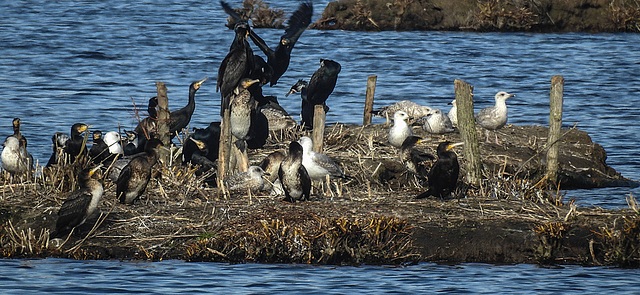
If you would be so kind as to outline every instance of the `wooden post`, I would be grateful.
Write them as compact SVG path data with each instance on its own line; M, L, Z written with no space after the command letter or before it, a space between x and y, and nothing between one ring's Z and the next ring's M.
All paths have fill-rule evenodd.
M478 136L476 129L474 114L473 97L473 87L470 85L458 79L454 80L455 92L455 97L457 105L458 128L464 143L463 151L466 165L466 181L476 186L480 185L481 173L481 160L479 151Z
M324 109L324 105L315 105L314 108L313 131L312 130L313 151L318 152L316 153L321 153L323 148L323 138L325 126L325 118L326 120Z
M546 173L547 179L553 183L557 182L558 161L559 147L557 143L560 137L560 133L562 122L563 98L563 90L564 80L562 76L556 75L551 78L550 99L549 133L547 144L548 149L546 157L547 157L547 166Z
M158 117L157 124L159 140L161 140L164 146L170 147L170 131L169 127L170 115L170 111L168 106L168 102L167 89L164 82L159 81L155 83L157 87L158 111ZM159 157L162 163L168 164L170 155L168 150L161 149L159 152Z
M230 118L230 111L231 110L227 109L223 111L223 116L221 124L221 131L219 143L218 167L217 176L219 187L223 182L229 170L229 160L231 139Z
M374 100L374 96L377 79L377 75L373 75L368 77L367 83L365 103L363 118L363 125L366 126L371 124L372 117L372 113Z

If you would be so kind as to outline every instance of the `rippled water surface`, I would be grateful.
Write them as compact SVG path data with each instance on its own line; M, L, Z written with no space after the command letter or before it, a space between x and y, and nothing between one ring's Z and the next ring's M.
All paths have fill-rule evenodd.
M498 266L483 264L467 264L452 266L422 263L417 265L402 267L382 267L376 266L346 267L244 264L234 265L215 263L190 263L179 261L156 262L80 261L57 259L38 260L0 260L0 286L5 294L86 294L88 289L93 294L117 294L130 293L161 294L182 293L197 294L210 293L233 294L407 294L441 293L494 294L534 294L538 293L565 294L595 294L600 293L637 294L640 282L640 272L636 270L570 266L553 269L543 268L533 265L518 265Z
M565 79L564 126L576 124L607 150L609 164L628 178L640 180L640 134L638 124L640 117L640 34L592 34L576 33L554 34L433 32L354 32L306 30L294 50L290 68L276 87L265 87L265 93L278 96L282 105L294 115L300 112L299 97L284 97L290 86L300 78L308 79L317 68L319 58L333 59L343 64L337 86L329 101L328 122L361 123L366 77L377 73L376 106L382 106L403 98L445 109L454 96L453 80L459 78L473 85L477 108L491 105L496 92L503 90L518 95L509 102L511 124L547 124L550 76L563 75ZM0 109L0 136L9 135L11 118L21 117L31 153L42 162L50 156L50 137L55 131L67 132L73 123L84 122L104 131L133 128L136 123L132 100L144 110L148 99L156 93L155 81L164 81L168 87L171 109L186 104L188 84L207 76L211 77L198 92L196 109L191 126L203 127L218 119L219 94L215 92L215 78L220 63L228 49L234 33L224 28L225 16L214 1L11 1L0 4ZM107 293L196 293L226 291L230 293L420 293L429 292L476 293L529 293L535 291L558 293L613 293L637 293L639 278L637 270L571 267L548 269L527 265L506 266L476 265L447 266L428 264L396 268L269 265L230 265L169 261L158 263L134 263L111 261L86 262L46 259L46 260L0 260L0 286L3 294L59 293L64 294ZM571 191L566 194L586 206L625 207L625 196L639 189L611 188L607 189ZM274 47L282 30L259 29L258 33ZM286 9L287 16L296 5L296 1L279 1L273 5ZM328 1L316 1L314 21Z

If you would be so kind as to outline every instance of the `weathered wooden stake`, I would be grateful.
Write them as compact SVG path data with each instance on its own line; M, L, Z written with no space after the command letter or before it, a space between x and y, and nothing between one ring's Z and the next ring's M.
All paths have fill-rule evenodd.
M312 130L313 151L318 152L316 153L321 153L323 148L323 138L325 126L325 114L323 105L315 105L314 108L313 131Z
M221 126L221 131L219 143L218 168L217 174L218 186L222 184L229 170L229 166L230 144L231 140L230 117L230 109L225 109L223 115Z
M158 110L158 117L157 124L159 140L161 140L164 146L170 147L170 131L169 127L170 115L170 111L168 106L168 102L167 89L164 82L159 81L155 83L157 88ZM169 150L161 149L159 152L159 157L162 163L169 164Z
M366 126L371 124L373 107L375 90L377 79L377 75L368 76L366 92L365 103L363 118L363 125Z
M562 122L563 98L563 90L564 80L562 76L556 75L551 78L550 99L549 133L547 143L548 149L546 157L547 157L547 166L546 175L548 180L553 183L557 183L558 160L559 148L558 144L556 144L560 137L560 133Z
M454 80L455 92L455 97L457 105L458 128L459 128L461 136L464 142L463 150L465 161L467 174L466 176L467 182L477 186L480 184L481 176L481 160L479 151L478 136L474 117L473 94L473 87L470 85L458 79Z

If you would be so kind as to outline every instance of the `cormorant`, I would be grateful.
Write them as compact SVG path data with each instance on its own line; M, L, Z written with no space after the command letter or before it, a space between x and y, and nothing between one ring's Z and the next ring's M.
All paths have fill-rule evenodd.
M193 128L193 132L191 134L191 138L198 140L204 143L206 146L207 151L205 155L206 158L213 162L217 161L218 157L219 147L219 142L221 130L220 129L220 122L212 122L205 128ZM196 143L190 142L186 141L184 145L191 145Z
M264 187L264 181L263 176L266 175L265 171L259 166L250 166L247 172L240 172L233 175L224 181L229 191L234 192L245 192L249 190L253 192L262 190Z
M64 149L65 153L69 155L71 163L74 162L79 156L87 154L88 150L86 146L86 138L82 135L90 126L83 123L75 123L71 128L71 136L69 140L65 143L65 147Z
M152 137L145 145L145 153L134 157L122 170L116 182L116 196L120 201L120 203L131 204L143 194L151 177L151 171L158 159L157 149L163 146L161 140Z
M457 118L457 104L455 99L448 104L453 105L447 115L449 118L451 122L454 127L457 126L458 123Z
M50 167L57 164L61 161L65 161L64 156L65 158L64 147L66 146L66 142L71 138L65 134L60 132L56 132L52 137L52 149L53 151L48 162L47 161L46 167Z
M82 224L95 212L104 193L103 185L100 179L100 173L96 173L102 165L96 167L83 169L78 176L78 180L80 188L71 192L63 203L58 212L58 217L55 230L51 235L52 238L56 238L61 237L68 233L74 228Z
M439 134L450 133L455 131L449 117L443 114L441 110L436 108L431 110L433 111L428 115L424 124L423 129L427 132L433 134Z
M288 20L284 34L280 38L280 40L275 50L273 50L266 45L265 41L258 36L254 31L251 31L249 36L256 45L264 52L267 57L267 63L273 70L270 82L270 86L276 85L278 80L287 70L290 62L292 49L300 36L310 24L313 13L313 7L311 2L304 2L299 5L297 9Z
M514 94L510 94L503 91L499 91L495 96L495 105L481 109L479 113L475 117L476 122L482 127L488 130L494 131L495 139L496 144L499 144L497 136L495 130L502 128L506 124L507 120L507 111L506 100L511 97L515 96ZM486 138L486 142L489 142L488 135L487 133Z
M127 142L124 146L123 151L124 149L124 154L125 156L134 155L138 153L143 152L144 144L145 141L143 140L139 137L137 132L124 130L126 136L126 140Z
M251 115L256 109L255 101L252 97L247 88L253 84L259 82L258 80L254 80L247 78L243 78L233 92L229 97L230 101L230 117L231 133L240 140L246 141L249 137L249 131L251 123Z
M267 140L269 136L269 122L265 114L254 108L251 113L251 120L247 142L247 147L250 149L256 149L261 148L265 145Z
M459 173L459 165L456 153L451 149L464 143L451 144L453 143L446 141L440 143L437 148L437 153L438 159L430 169L428 175L428 179L429 189L416 197L418 199L425 198L431 196L442 198L446 198L449 194L455 190Z
M414 148L416 144L422 142L422 138L415 136L408 136L404 141L400 149L400 159L407 169L409 171L424 181L427 177L427 169L422 163L426 161L435 159L436 158L427 153L419 151Z
M310 199L311 180L305 168L302 163L303 157L303 147L296 141L292 141L289 146L289 151L281 163L278 175L284 191L285 195L284 201L291 202L306 200Z
M326 101L329 96L334 90L341 67L340 64L332 60L324 59L320 59L320 67L312 76L306 88L300 80L292 87L287 95L296 92L301 92L302 100L302 121L306 129L307 128L312 128L313 126L314 105L323 105L325 108L325 112L329 110L326 105Z
M148 112L148 116L141 120L134 130L137 135L144 135L141 137L145 139L150 138L157 137L158 131L158 126L157 124L158 116L156 108L158 105L158 100L156 96L150 98L148 102L148 106L147 110ZM141 145L144 146L144 144Z
M390 118L398 111L402 111L406 113L409 117L417 119L427 116L432 110L429 106L423 106L414 102L407 100L401 100L390 105L382 107L376 110L372 110L372 114L377 117L386 118L388 124Z
M89 155L91 159L94 164L100 164L105 159L109 156L108 147L104 141L102 137L102 132L99 130L94 130L92 134L93 138L93 142L92 146L89 151Z
M33 156L26 150L27 144L26 137L23 136L20 131L20 126L21 122L19 118L15 118L13 121L13 128L14 134L7 137L3 145L3 149L0 158L2 161L2 168L12 174L12 175L28 173L33 170Z
M402 146L402 144L406 138L413 135L412 129L407 123L410 117L403 111L397 111L394 113L393 124L389 129L388 140L391 145L398 148Z
M218 73L216 92L220 91L222 96L221 111L221 115L224 115L224 110L229 108L232 93L243 78L248 78L253 67L254 57L253 52L248 44L247 39L250 29L248 23L244 22L240 22L235 25L234 30L236 34L229 52L223 60L219 68Z
M311 138L307 136L303 136L298 141L303 149L303 158L302 162L311 180L324 182L328 174L332 178L350 178L345 175L341 168L336 164L332 158L325 154L313 151L313 142Z
M169 124L170 134L171 139L175 138L176 133L187 127L190 121L195 109L195 95L198 90L203 83L209 78L205 77L204 79L191 83L189 87L189 91L188 102L186 106L178 110L174 111L170 113L170 120Z
M266 157L258 164L266 173L268 182L265 182L265 190L270 190L273 184L278 178L278 173L281 163L285 156L282 152L278 151L274 151Z

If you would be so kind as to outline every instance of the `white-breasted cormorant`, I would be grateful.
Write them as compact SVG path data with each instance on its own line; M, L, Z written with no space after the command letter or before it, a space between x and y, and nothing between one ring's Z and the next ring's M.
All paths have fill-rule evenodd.
M144 151L144 142L146 142L146 140L142 140L138 134L137 132L133 131L124 130L126 137L126 142L123 147L124 153L125 156L134 155L136 154Z
M176 133L181 131L188 126L195 109L195 95L201 86L209 77L205 77L204 79L197 81L191 83L189 87L188 103L182 108L178 110L174 111L170 113L170 123L169 121L170 136L172 139L175 137Z
M305 168L302 163L303 157L303 147L296 141L292 141L289 146L289 152L282 161L278 173L279 179L282 185L285 195L284 201L291 202L301 201L310 199L311 180Z
M102 165L92 168L82 169L78 176L78 180L80 188L71 192L63 203L58 212L58 217L55 230L51 235L52 238L61 237L68 233L74 228L84 223L96 210L103 195L104 191L102 182L100 178L100 173L96 173Z
M253 80L249 78L243 78L230 96L230 118L231 132L237 139L246 141L248 139L252 116L252 112L255 112L256 108L255 100L252 97L247 88L253 84L259 82L258 80Z
M19 118L14 118L12 123L14 134L7 137L3 145L3 149L0 158L2 162L2 168L13 175L29 173L33 170L33 165L34 163L32 155L27 150L27 140L21 133L20 128L21 122Z
M158 104L158 100L156 96L150 98L148 102L148 109L147 107L148 116L142 119L133 131L144 140L148 138L157 137L158 131L158 126L157 122L158 118L157 108ZM144 144L142 142L142 147Z
M450 133L455 131L449 117L444 114L440 109L434 108L427 116L425 121L423 125L423 130L429 133L434 134L439 134Z
M278 151L274 151L262 160L258 165L267 173L266 178L269 182L265 182L265 190L269 190L272 188L272 184L278 179L278 173L281 163L285 156L282 152Z
M463 144L461 143L451 144L453 143L446 141L440 143L437 148L437 154L438 158L429 171L428 178L429 189L416 197L419 199L431 196L442 198L446 198L455 190L459 173L459 165L456 153L452 149L456 146Z
M104 159L105 159L109 156L108 147L104 141L102 133L100 130L94 130L92 133L93 139L93 143L89 151L89 155L91 160L94 164L98 164L102 163Z
M399 148L407 137L412 136L413 132L411 128L408 124L408 120L411 118L403 111L395 111L393 118L393 125L389 128L388 140L392 146Z
M163 146L162 142L158 139L152 138L145 144L145 153L134 157L122 170L116 182L116 196L120 201L120 203L131 204L143 194L151 177L152 168L158 160L158 156L157 149Z
M502 128L506 124L508 116L507 115L507 111L506 100L511 97L513 97L516 95L501 91L495 95L495 105L481 109L479 113L475 117L476 122L485 129L494 131L495 139L496 144L499 144L497 136L495 130ZM486 142L489 142L488 133L486 137Z

